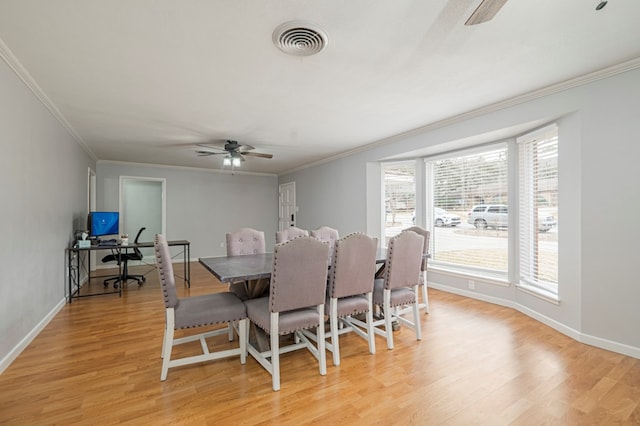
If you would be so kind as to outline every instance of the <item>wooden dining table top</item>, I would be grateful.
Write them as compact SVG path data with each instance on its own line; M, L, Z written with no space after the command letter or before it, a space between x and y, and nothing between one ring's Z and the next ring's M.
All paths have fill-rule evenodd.
M255 280L264 278L268 278L271 276L273 261L273 252L258 254L230 256L204 257L198 258L199 262L221 282L233 282ZM385 263L387 255L387 248L378 248L376 255L376 264Z

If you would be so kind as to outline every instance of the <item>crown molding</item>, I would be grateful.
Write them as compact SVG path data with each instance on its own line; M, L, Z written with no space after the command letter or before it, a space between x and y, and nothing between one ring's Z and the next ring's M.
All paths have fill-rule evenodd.
M98 160L96 165L103 164L110 164L143 167L163 168L166 169L195 171L211 173L228 174L235 175L233 174L253 176L258 176L277 177L276 173L250 172L236 169L232 170L226 169L213 169L197 167L172 165L161 164L145 163L110 160Z
M640 68L640 57L609 67L536 90L501 101L438 121L383 139L353 149L333 156L304 165L278 174L282 176L326 163L361 152L400 141L409 137L421 134L443 127L455 124L490 113L567 90L590 83Z
M0 41L0 56L36 97L48 110L70 135L93 160L98 161L97 157L63 115L36 82L35 80L15 56L1 38Z

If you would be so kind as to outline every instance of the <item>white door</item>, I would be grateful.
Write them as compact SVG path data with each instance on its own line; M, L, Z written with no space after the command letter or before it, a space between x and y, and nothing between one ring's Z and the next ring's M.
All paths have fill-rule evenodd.
M296 201L295 182L290 182L279 186L279 231L283 230L291 226L296 226L297 213L296 208Z

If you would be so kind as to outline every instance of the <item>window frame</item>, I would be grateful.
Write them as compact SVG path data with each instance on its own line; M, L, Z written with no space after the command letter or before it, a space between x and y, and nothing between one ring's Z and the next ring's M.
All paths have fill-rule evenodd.
M518 176L516 184L518 185L518 230L517 261L514 280L516 287L528 293L554 303L559 303L559 272L556 268L556 282L533 279L522 270L538 269L538 256L534 255L535 259L524 259L523 251L538 252L539 248L531 248L534 240L538 241L539 227L538 223L540 214L539 210L522 214L529 206L533 205L537 208L537 190L533 189L536 184L529 179L531 174L524 175L521 163L534 161L530 158L523 159L522 155L526 155L527 144L537 142L551 133L555 133L556 143L555 154L557 158L556 163L556 181L555 188L557 200L555 209L559 209L559 170L560 166L559 157L559 131L557 123L553 123L526 133L516 138L518 162ZM559 268L559 254L560 242L558 234L555 263ZM535 170L536 179L540 179Z
M511 237L507 242L507 266L505 271L501 271L470 265L455 264L438 261L434 252L437 238L434 225L435 197L435 191L433 179L433 163L442 160L472 156L503 149L507 155L506 166L506 185L507 199L513 199L511 178L512 160L511 155L513 139L505 139L479 145L454 150L422 158L425 165L425 186L426 228L431 232L430 251L434 256L429 262L429 268L450 274L456 274L469 278L474 278L504 286L511 282L511 276L513 251ZM486 202L485 206L494 205L499 203ZM463 217L461 222L466 223L467 218ZM509 215L509 226L512 221ZM483 213L487 213L488 207Z

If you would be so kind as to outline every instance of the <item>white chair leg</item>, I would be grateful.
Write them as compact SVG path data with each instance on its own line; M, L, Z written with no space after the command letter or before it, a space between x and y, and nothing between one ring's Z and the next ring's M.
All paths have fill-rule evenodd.
M173 345L174 331L175 324L174 321L174 312L173 308L167 308L166 311L166 326L164 336L162 354L161 381L165 381L167 377L172 350Z
M414 328L415 328L416 336L417 340L421 340L421 327L419 309L418 301L416 298L416 303L413 304ZM418 289L416 285L415 291L416 289L416 294Z
M324 304L318 306L318 310L319 324L316 330L318 341L319 363L319 367L320 375L326 375L327 370L326 365L326 343L325 339L324 318Z
M383 312L385 323L385 330L387 341L388 350L394 348L393 340L392 315L392 309L390 306L390 290L385 289L383 299Z
M375 354L375 336L373 322L372 294L373 293L368 293L367 295L369 307L367 314L366 312L367 332L368 342L369 346L369 350L371 354Z
M272 385L274 391L280 391L280 377L279 354L279 329L278 324L279 314L272 311L270 321L270 337L271 353L272 375Z
M241 364L245 364L247 357L247 352L249 325L249 320L246 318L238 322L239 331L240 355Z
M165 355L165 342L167 338L167 329L166 320L165 322L165 327L163 335L162 345L161 352L161 358L164 359Z
M340 365L339 342L338 324L337 311L337 299L331 297L330 302L330 323L331 343L333 350L333 364L336 366Z
M422 270L423 286L422 284L423 301L425 313L429 313L429 303L428 299L427 282L427 270L423 271Z
M228 325L228 341L230 342L234 340L234 333L233 326L233 322L230 322Z

